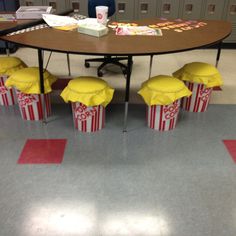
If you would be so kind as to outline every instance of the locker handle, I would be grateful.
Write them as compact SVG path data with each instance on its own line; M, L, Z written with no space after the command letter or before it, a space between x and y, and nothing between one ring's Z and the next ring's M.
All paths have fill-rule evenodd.
M49 2L49 6L53 6L51 7L56 10L57 9L57 5L56 2Z
M26 1L26 6L33 6L33 2L30 1Z
M236 5L231 5L230 8L230 13L231 15L235 15L236 13Z
M193 10L193 4L186 4L185 6L185 10L187 14L191 14Z
M146 3L141 3L140 6L140 10L142 14L147 14L148 12L148 4Z
M125 8L126 4L124 3L118 3L118 12L120 13L124 13L125 12Z
M212 4L209 4L208 7L208 13L210 14L214 14L215 12L216 5Z
M80 7L80 3L78 2L72 2L72 8L74 11L78 11L79 12Z
M165 4L163 4L163 12L166 13L170 13L171 5L172 4L167 3Z

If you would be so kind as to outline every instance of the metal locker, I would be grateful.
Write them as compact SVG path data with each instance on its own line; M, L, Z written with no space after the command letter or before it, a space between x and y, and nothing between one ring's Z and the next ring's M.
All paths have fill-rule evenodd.
M44 5L43 0L20 0L20 5L23 6L43 6Z
M170 18L174 19L179 17L179 8L180 1L178 0L161 0L160 2L159 0L157 4L160 5L156 8L160 10L159 11L157 15L163 17Z
M116 12L114 18L117 20L125 22L125 21L129 21L134 19L134 0L117 0L116 3Z
M236 22L236 0L229 0L226 5L225 10L225 19L229 20L230 21Z
M79 14L87 16L88 14L88 2L84 0L68 0L67 3L67 8L70 9L74 9L74 11L79 13Z
M222 19L224 6L225 2L226 1L218 0L206 0L205 3L205 5L203 7L203 13L202 17L205 19L213 20L216 19Z
M227 37L224 41L224 42L231 43L236 43L236 22L233 22L232 25L232 32L229 37Z
M55 14L60 13L68 9L66 6L66 1L64 0L44 0L44 5L51 6L53 6L51 7L55 10L54 11Z
M225 42L232 43L236 43L236 0L228 0L225 6L224 11L224 19L230 21L231 21L232 25L232 32L229 37L228 37L223 41Z
M199 19L201 18L202 0L197 0L199 1L193 0L183 0L183 3L180 10L180 17L184 19Z
M157 1L155 0L137 0L139 1L135 1L135 19L151 18L156 16L156 9Z

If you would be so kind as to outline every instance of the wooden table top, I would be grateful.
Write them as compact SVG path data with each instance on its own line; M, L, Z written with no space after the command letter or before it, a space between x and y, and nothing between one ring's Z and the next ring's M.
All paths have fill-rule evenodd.
M166 23L167 27L164 25L162 29L163 36L116 36L114 30L110 29L108 35L99 38L79 33L76 31L64 31L51 28L46 28L9 36L0 36L1 39L29 47L61 52L66 52L78 54L99 55L151 55L171 53L190 50L214 44L221 41L231 33L232 27L230 22L214 20L190 21L151 19L144 19L146 20L133 21L139 25L153 25L155 24ZM1 23L0 24L0 30L3 30L17 24L21 24L22 22ZM182 27L177 27L179 24L187 22L191 28L186 30L186 26Z

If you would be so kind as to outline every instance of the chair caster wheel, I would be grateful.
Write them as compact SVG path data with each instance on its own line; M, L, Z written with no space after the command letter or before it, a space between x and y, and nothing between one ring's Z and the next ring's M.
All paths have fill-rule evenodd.
M98 78L99 77L103 77L103 73L99 70L97 73Z
M101 71L97 71L97 76L99 77L103 77L103 73Z
M89 66L91 65L87 62L85 62L84 66L87 68L91 67Z
M127 69L123 69L122 71L125 76L127 75Z

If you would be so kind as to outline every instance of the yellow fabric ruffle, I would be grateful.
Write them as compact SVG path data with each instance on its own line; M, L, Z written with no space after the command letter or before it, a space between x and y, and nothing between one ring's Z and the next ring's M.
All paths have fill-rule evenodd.
M39 68L37 67L28 67L30 68L25 68L15 72L7 79L5 83L6 87L13 87L13 86L17 89L26 94L40 94L40 87ZM45 70L44 73L44 94L48 93L52 91L51 86L57 79L57 78Z
M109 104L113 97L114 91L104 80L94 77L81 76L70 81L67 86L62 92L60 96L64 99L65 102L80 102L87 106L94 106L101 105L105 107Z
M159 75L151 78L143 83L140 90L138 92L143 98L146 104L150 106L155 105L166 105L170 104L179 99L186 96L190 96L192 94L190 90L187 88L183 82L171 76L161 75Z
M222 85L223 83L222 78L218 70L213 66L209 64L200 62L194 62L185 65L181 68L175 72L174 71L173 76L184 81L188 81L194 83L204 84L207 88L209 88Z
M24 62L20 59L16 57L0 57L0 74L3 74L9 76L16 71L18 71L20 69L27 67Z

